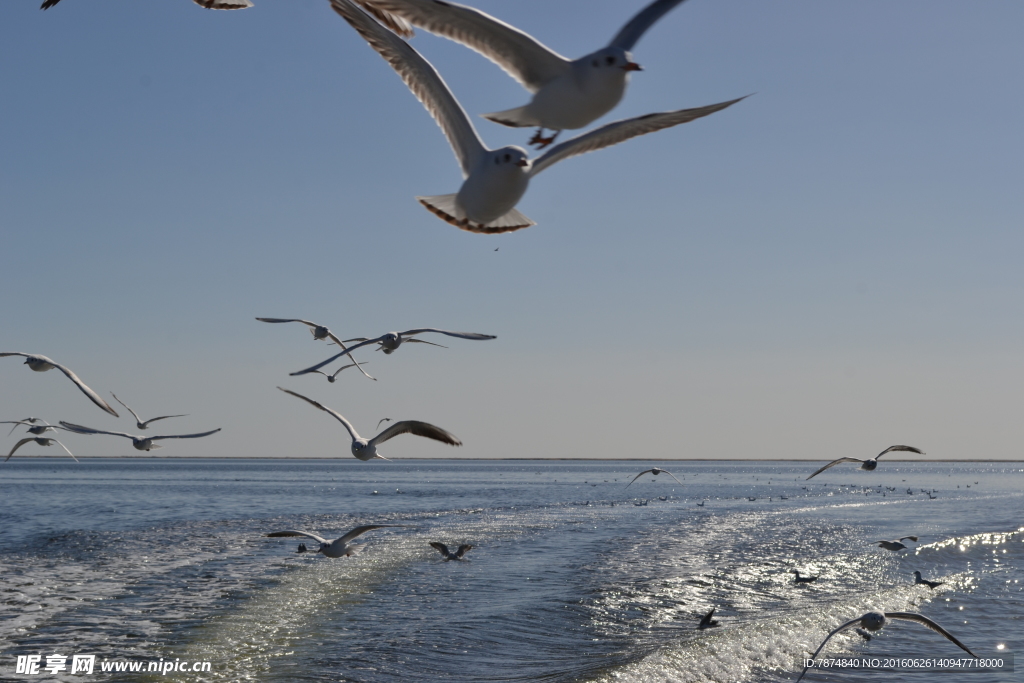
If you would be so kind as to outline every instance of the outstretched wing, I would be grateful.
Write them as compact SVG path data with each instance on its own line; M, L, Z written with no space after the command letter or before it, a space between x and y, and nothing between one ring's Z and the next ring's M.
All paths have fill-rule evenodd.
M343 424L353 440L359 439L359 436L350 422L339 413L309 398L295 392L280 387L276 387L282 391L301 399L314 406L330 414Z
M54 442L61 446L76 462L80 462L63 443L56 439L50 439Z
M179 415L173 415L156 417L141 423L148 426L150 424L156 421L172 418L187 416L187 414L183 414Z
M710 626L715 612L716 608L712 608L701 620L698 627L705 627Z
M478 333L456 332L443 330L434 328L420 328L401 332L399 336L408 337L419 334L431 332L459 338L475 340L488 340L498 338L494 335Z
M895 445L891 446L880 453L876 456L876 460L887 453L895 451L906 451L915 453L920 454L924 454L924 452L916 448L911 446L901 445Z
M269 318L257 317L256 320L269 323L280 323L299 322L313 328L319 327L318 324L302 319L291 319Z
M632 480L626 485L626 489L627 488L638 479L645 474L653 472L653 469L649 469L644 471L640 473Z
M122 401L112 392L111 392L116 401L126 408L133 416L137 422L141 423L142 421L140 417L128 406Z
M28 437L30 438L25 438L17 442L13 449L10 452L5 460L5 462L10 459L17 450L23 445L29 442L35 441L35 437Z
M374 343L379 342L381 338L366 340L345 349L344 344L339 344L344 350L337 354L315 365L300 371L290 373L291 376L297 376L314 372L343 356L348 355L354 362L354 358L350 355L352 351L367 345ZM335 339L332 334L332 339Z
M285 531L273 532L266 535L268 537L289 537L300 536L307 537L316 541L319 543L327 543L326 539L323 538L308 532L296 530L287 530Z
M924 616L918 613L896 612L886 612L885 617L891 619L914 621L924 625L934 631L938 632L977 660L978 656L951 634L935 622Z
M464 544L459 546L459 547L455 554L455 557L461 559L465 554L467 552L473 548L473 546L469 544Z
M397 422L386 429L370 440L370 445L377 445L385 442L398 435L407 433L436 440L454 446L461 446L462 442L452 434L441 428L421 421L406 420Z
M449 551L446 545L440 542L430 542L429 545L437 550L446 558L450 555Z
M901 541L909 539L910 540L916 543L918 541L918 537L916 536L906 536L899 539L897 540Z
M405 526L403 525L386 525L365 525L357 527L347 533L338 539L337 540L344 544L361 535L371 530L388 527Z
M170 435L162 436L142 437L153 441L167 439L178 439L199 438L208 436L221 431L221 428L201 433L181 435Z
M846 629L860 624L863 618L862 616L845 623L834 630L830 633L828 635L811 657L811 659L816 659L818 655L832 637L838 633ZM809 667L805 667L797 680L797 683L801 680Z
M63 421L61 421L60 425L69 431L81 434L100 434L121 436L129 439L144 438L148 437L139 437L128 433L100 430Z
M574 156L608 147L638 136L658 131L695 120L722 110L750 96L746 96L729 101L702 107L681 110L670 112L656 113L610 123L590 132L577 136L553 147L534 161L530 170L530 178L535 176L551 165Z
M382 26L348 0L332 0L332 7L343 18L388 62L439 125L450 143L464 175L467 176L485 150L484 146L465 112L437 71L409 44ZM374 4L388 11L393 11L391 7L374 0Z
M858 462L863 463L864 461L859 459L846 457L835 460L824 466L811 475L806 479L808 480L816 476L822 472L832 467L842 463L849 462Z
M404 343L422 343L436 346L442 348L448 348L448 347L432 342L412 338L404 340Z
M656 0L635 15L610 42L609 47L618 47L629 52L646 31L663 16L685 0Z
M668 470L660 469L660 473L663 473L668 474L676 481L681 485L684 484L674 476L672 473L667 471Z
M347 353L353 365L359 369L363 375L375 381L375 379L363 370L362 366L358 363L350 353L351 349L347 348L344 343L336 336L332 332L328 331L328 336L333 342ZM345 366L333 374L336 376L340 370L351 366Z
M44 356L20 352L2 352L0 357L13 356L20 356L28 358L35 358L40 359L52 365L64 374L88 397L100 408L116 417L119 417L115 410L109 406L109 404L77 377L77 375L68 368Z
M372 4L393 13L430 32L457 42L477 52L497 65L531 92L535 92L549 82L565 74L571 67L571 61L554 52L526 33L477 9L439 0L373 0Z

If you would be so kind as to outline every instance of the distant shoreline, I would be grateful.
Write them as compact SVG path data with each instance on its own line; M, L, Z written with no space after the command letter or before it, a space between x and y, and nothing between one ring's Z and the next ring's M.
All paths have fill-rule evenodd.
M456 458L392 458L390 460L409 462L424 461L471 462L563 462L567 461L612 462L786 462L812 463L825 461L827 458L803 459L791 459L720 458L716 459L696 458L575 458L568 457L554 458L474 458L470 457ZM79 460L107 459L158 460L313 460L321 461L355 460L346 456L323 457L313 456L140 456L132 455L110 456L86 456L78 455ZM925 459L903 460L886 458L885 463L1024 463L1024 459ZM67 459L66 455L54 455L21 456L18 460L56 460Z

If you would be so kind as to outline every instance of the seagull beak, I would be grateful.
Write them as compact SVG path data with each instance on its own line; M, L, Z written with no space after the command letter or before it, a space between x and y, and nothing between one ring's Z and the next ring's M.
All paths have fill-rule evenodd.
M530 163L528 159L520 159L520 160L516 162L516 165L520 167L525 167L529 166Z
M642 66L634 62L628 62L621 68L627 72L632 71L641 71L643 70Z

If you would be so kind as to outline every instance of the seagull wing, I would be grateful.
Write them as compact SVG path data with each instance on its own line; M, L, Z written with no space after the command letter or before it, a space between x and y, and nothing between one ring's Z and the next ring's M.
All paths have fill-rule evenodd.
M156 421L172 418L187 416L187 414L183 414L179 415L172 415L156 417L141 423L148 426L150 424Z
M201 433L188 434L182 435L170 435L162 436L142 437L151 441L167 439L178 439L199 438L208 436L221 431L221 427L217 429Z
M924 454L924 452L916 448L911 446L901 445L895 445L891 446L880 453L876 456L876 460L882 456L890 452L897 451L906 451L915 453L920 454Z
M712 608L701 620L698 627L706 627L710 625L716 608Z
M862 463L865 461L859 459L846 457L835 460L816 471L806 479L808 480L816 476L822 472L836 465L847 462L858 462Z
M320 363L300 371L290 373L291 376L297 376L317 371L322 367L331 363L341 357L347 355L354 360L350 354L353 351L366 345L378 342L381 338L363 341L348 348ZM341 345L344 349L344 345Z
M351 367L359 367L359 364L355 363L352 363L347 365L342 366L331 375L331 377L335 377L339 374L344 370ZM319 371L315 371L321 374L326 374Z
M439 551L443 556L447 558L450 554L450 553L446 545L440 542L430 542L429 545Z
M100 434L120 436L131 439L142 439L151 437L143 437L121 432L108 431L96 429L71 423L61 420L60 425L69 431L81 434Z
M256 317L256 320L269 323L280 323L299 322L313 328L319 327L319 325L313 322L301 319L291 319L269 318Z
M729 101L697 108L650 114L643 116L609 123L597 129L570 139L553 147L534 161L530 170L531 178L557 162L585 153L605 148L638 136L654 132L692 121L722 110L746 98L746 96Z
M135 418L138 423L143 422L139 416L128 406L122 401L112 392L111 392L116 401L126 408Z
M457 42L477 52L497 65L531 92L536 92L547 83L570 71L571 61L551 50L529 35L510 25L471 7L435 0L373 0L374 5L397 15L430 32Z
M924 625L934 631L942 635L976 659L979 657L951 634L935 622L928 618L918 613L896 612L886 612L885 617L891 619L914 621Z
M29 437L18 441L14 447L10 452L5 460L5 462L10 459L17 450L23 445L29 442L35 441L35 437Z
M498 338L494 335L478 333L457 332L431 328L420 328L401 332L399 336L406 337L410 337L414 335L431 332L459 338L474 340L488 340Z
M649 469L644 471L640 473L632 480L626 485L627 488L634 482L638 479L645 474L653 472L653 469Z
M461 446L462 442L452 434L445 430L425 422L408 420L403 420L390 426L370 440L370 444L376 446L401 434L410 433L415 435L432 439L454 446Z
M843 624L831 632L825 639L811 657L811 659L816 659L818 655L832 637L838 633L846 629L860 624L863 618L864 617L859 617ZM806 672L808 667L805 667L803 671L797 680L797 683L801 680Z
M328 337L339 347L347 352L350 351L340 339L332 333L328 331ZM360 364L349 353L348 355L353 365L359 369L365 376L375 381L375 379L363 370ZM350 366L345 366L334 373L335 377L341 369L345 369L345 367L352 367Z
M473 548L473 546L469 544L464 544L459 546L458 550L456 552L454 556L461 559L465 554L467 552Z
M611 41L609 47L617 47L630 52L633 47L647 30L667 13L685 0L655 0L636 15L625 25Z
M363 0L356 0L357 4L365 11L370 14L380 23L395 33L407 39L414 37L414 32L410 23L404 19L393 14L384 11L378 7L372 2L367 2Z
M448 347L438 344L431 342L426 341L413 338L404 340L405 343L422 343L436 346L442 348L448 348Z
M918 537L916 536L906 536L899 539L897 540L901 541L906 540L908 539L914 542L918 542Z
M63 443L56 439L50 439L54 442L61 446L76 462L80 462Z
M2 352L0 357L13 356L20 356L28 358L35 358L40 359L52 365L64 374L88 397L99 407L118 418L118 414L98 394L86 385L68 368L44 356L20 352Z
M676 481L681 485L683 484L682 482L675 477L676 476L666 470L662 469L659 471L662 473L668 474Z
M278 388L282 391L301 399L314 406L332 415L340 422L344 425L353 441L360 438L358 434L350 422L339 413L309 398L295 392L279 387Z
M267 537L289 537L300 536L307 537L316 541L319 543L327 543L327 540L314 534L308 532L296 530L286 530L284 531L274 532L266 534Z
M381 419L376 427L378 430L382 422L383 424L383 422L387 421L390 422L391 420L391 418L387 418L387 417Z
M413 48L400 38L382 26L347 0L332 0L332 7L343 18L388 62L439 125L450 143L466 178L486 150L467 115L437 71ZM374 1L379 6L392 12L390 7Z
M403 525L386 525L365 525L357 527L347 533L338 539L336 540L342 543L346 543L367 532L375 529L388 527L403 526Z

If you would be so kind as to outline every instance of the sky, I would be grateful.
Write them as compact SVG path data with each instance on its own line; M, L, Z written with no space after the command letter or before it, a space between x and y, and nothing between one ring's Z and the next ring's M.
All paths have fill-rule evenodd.
M549 458L868 458L894 443L915 445L937 460L1024 458L1024 320L1023 5L1006 0L983 3L688 0L649 31L632 52L645 71L634 74L622 104L597 123L754 95L710 117L557 164L535 180L518 208L538 225L499 237L462 232L426 212L413 197L458 191L461 175L445 137L393 71L323 0L260 0L244 11L207 11L186 0L67 0L43 13L35 0L0 2L0 350L41 353L69 366L103 396L115 392L145 418L180 412L189 417L157 423L150 434L224 430L205 440L166 442L165 456L349 457L347 435L334 418L274 389L281 385L336 408L368 436L380 418L428 420L461 437L461 449L404 435L380 447L386 457ZM572 59L602 47L645 2L638 0L476 0L472 3ZM489 146L524 145L533 131L492 125L477 114L524 105L530 95L497 67L464 47L419 31L411 42L442 74ZM433 338L449 349L410 344L391 355L358 353L377 383L346 370L336 382L288 375L334 354L301 326L260 324L256 316L310 318L348 339L425 326L495 334L494 342ZM0 420L35 416L136 433L132 420L103 414L58 373L33 373L16 358L0 358ZM61 439L78 455L133 455L128 440L67 434ZM56 453L30 444L19 455Z

